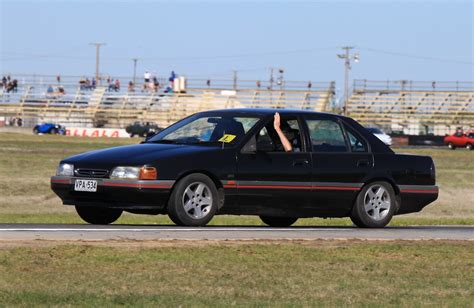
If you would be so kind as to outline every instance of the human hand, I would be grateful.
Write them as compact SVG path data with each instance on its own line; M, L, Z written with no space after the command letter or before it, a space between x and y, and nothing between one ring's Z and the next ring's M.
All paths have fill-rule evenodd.
M274 127L276 131L279 131L280 129L280 116L278 112L276 112L274 116Z

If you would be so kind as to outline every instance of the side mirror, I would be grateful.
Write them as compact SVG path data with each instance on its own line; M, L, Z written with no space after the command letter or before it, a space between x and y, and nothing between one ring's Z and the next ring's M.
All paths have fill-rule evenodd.
M252 154L256 153L257 149L257 144L255 135L254 134L251 138L244 146L241 150L241 153Z

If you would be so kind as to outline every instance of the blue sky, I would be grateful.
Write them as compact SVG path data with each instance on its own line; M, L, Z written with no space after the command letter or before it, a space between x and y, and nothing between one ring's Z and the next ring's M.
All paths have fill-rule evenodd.
M105 42L101 55L101 71L114 76L131 76L133 71L132 58L138 58L138 71L150 70L164 76L172 70L187 76L209 78L231 78L233 69L237 70L240 79L268 79L269 67L284 67L286 80L337 81L340 89L343 81L343 61L337 58L341 46L353 45L360 54L361 62L353 65L351 78L376 80L397 79L450 81L474 79L473 1L235 1L20 1L1 0L1 73L16 73L78 75L93 75L95 68L95 50L90 42Z

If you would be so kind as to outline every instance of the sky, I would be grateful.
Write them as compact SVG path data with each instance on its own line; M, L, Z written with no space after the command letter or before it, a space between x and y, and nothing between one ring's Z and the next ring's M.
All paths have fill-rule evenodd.
M335 55L342 52L341 46L355 46L354 52L360 53L360 62L352 65L351 79L441 81L474 80L473 1L448 0L416 1L339 1L183 1L124 1L90 0L48 1L0 0L1 25L0 74L95 75L95 47L89 44L94 42L107 43L101 49L100 72L113 76L133 76L133 58L138 58L138 74L142 75L145 69L167 77L171 70L191 78L232 78L232 71L236 69L239 80L268 80L271 67L284 69L286 80L336 81L338 90L343 86L344 62Z

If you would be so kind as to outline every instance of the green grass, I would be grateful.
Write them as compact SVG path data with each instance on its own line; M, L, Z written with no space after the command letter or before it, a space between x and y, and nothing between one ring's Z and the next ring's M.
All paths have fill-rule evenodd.
M82 152L115 146L138 143L140 139L99 139L47 135L41 136L7 133L0 133L0 197L0 223L81 223L72 207L62 205L58 197L50 190L49 181L61 159ZM440 198L420 213L395 218L391 225L426 224L473 224L474 218L474 208L471 204L474 199L474 166L473 151L426 148L414 149L394 149L398 152L429 155L434 158L437 169L437 176L440 187ZM150 224L170 223L166 217L126 214L117 223ZM240 225L257 225L262 224L256 217L216 217L212 223L217 224ZM350 221L346 219L302 219L297 224L304 225L351 225Z
M25 247L5 247L0 250L0 303L4 306L107 306L119 305L132 306L209 306L218 307L234 305L241 306L374 306L431 306L471 307L474 300L474 278L472 274L474 251L472 242L386 242L370 243L354 241L318 241L280 242L203 243L176 242L162 243L119 243L114 246L90 245L32 245Z

